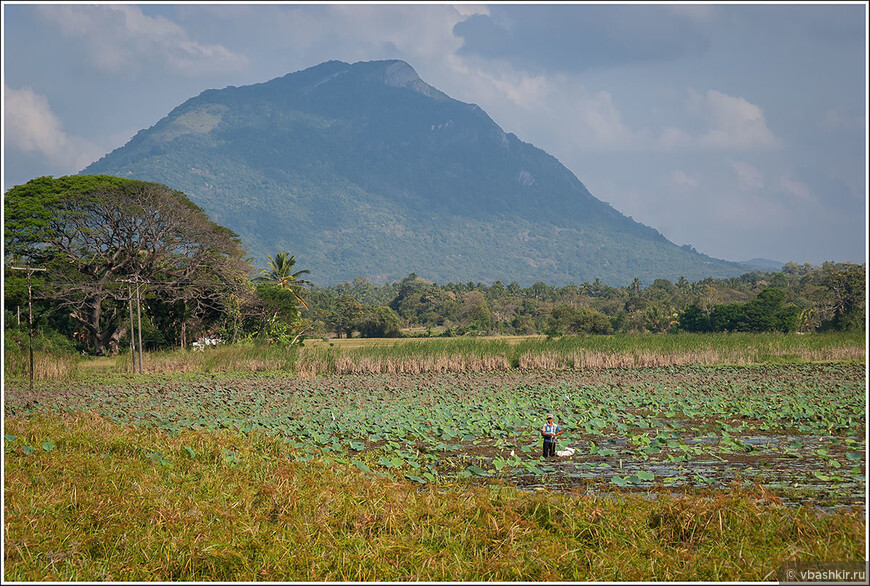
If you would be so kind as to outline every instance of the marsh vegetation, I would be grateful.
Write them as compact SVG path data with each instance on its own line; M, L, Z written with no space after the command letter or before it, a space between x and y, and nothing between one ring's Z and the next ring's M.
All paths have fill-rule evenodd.
M111 373L63 382L38 383L31 395L23 382L12 382L5 393L6 580L773 580L781 562L795 560L861 559L865 545L866 443L865 362L803 362L795 346L761 346L749 354L767 363L631 367L510 368L414 373L323 374L303 379L291 372L144 374ZM567 432L561 444L577 449L573 457L543 461L537 427L546 411L553 411ZM502 353L547 341L499 341ZM385 350L420 358L415 342ZM463 347L467 357L479 346Z

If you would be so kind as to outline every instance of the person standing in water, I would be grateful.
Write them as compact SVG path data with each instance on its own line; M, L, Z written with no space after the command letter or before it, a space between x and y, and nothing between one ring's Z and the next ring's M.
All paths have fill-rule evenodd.
M541 429L541 434L543 438L543 457L555 457L555 452L556 438L563 433L562 428L554 423L554 416L552 413L547 415L547 422Z

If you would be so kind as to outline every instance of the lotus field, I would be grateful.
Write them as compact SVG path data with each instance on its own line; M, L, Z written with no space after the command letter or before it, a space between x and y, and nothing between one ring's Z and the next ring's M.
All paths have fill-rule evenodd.
M178 433L234 433L279 441L281 458L297 462L320 461L329 466L353 466L367 476L388 478L421 486L460 481L586 493L694 493L745 486L763 489L789 505L812 504L830 509L865 504L865 365L861 363L809 363L756 366L687 366L655 368L329 376L306 380L287 375L118 378L108 383L84 382L37 386L32 395L21 384L5 390L6 418L89 412L113 423ZM539 430L547 412L553 412L564 430L556 449L575 448L572 456L543 460ZM5 457L30 458L55 447L56 437L27 438L6 433ZM182 460L202 457L194 444L169 454L143 444L139 456L159 467L171 467ZM257 456L224 449L219 456L228 465Z

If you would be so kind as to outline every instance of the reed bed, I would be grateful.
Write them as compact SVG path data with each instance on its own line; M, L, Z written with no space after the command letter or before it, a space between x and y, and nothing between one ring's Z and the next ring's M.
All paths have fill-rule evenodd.
M379 341L368 346L318 348L302 349L297 365L300 376L311 377L320 374L359 374L494 371L516 368L533 369L641 368L692 365L777 363L782 362L865 360L866 347L863 333L809 334L718 334L640 335L569 337L554 340L533 339L512 343L497 339L441 339L387 343Z
M303 378L310 378L319 374L406 374L464 372L485 372L510 369L511 365L505 355L485 355L443 354L397 358L382 356L353 356L340 354L332 356L315 355L306 357L299 361L298 372Z
M152 374L189 373L254 373L278 371L295 372L305 378L336 374L409 374L455 372L488 372L515 369L558 369L631 368L692 365L749 364L811 361L845 361L866 359L865 335L859 332L822 334L717 334L629 335L566 337L558 339L450 338L387 341L354 339L354 344L325 345L318 343L291 349L275 345L249 343L208 348L201 351L181 350L144 353L143 372ZM132 359L129 353L110 358L93 358L76 355L36 352L34 356L34 380L42 382L79 379L98 374L133 373ZM26 380L29 371L28 354L7 349L4 370L6 380Z
M177 350L157 352L144 352L142 362L142 370L145 374L228 373L295 371L298 350L266 344L239 344L201 350ZM112 357L90 357L69 353L56 353L34 352L34 381L53 382L66 380L87 379L94 376L124 373L133 373L133 358L127 353ZM27 353L15 352L6 349L4 365L4 379L18 382L27 381L29 372L29 358ZM137 373L139 369L138 353L135 357Z
M60 354L35 351L33 358L33 379L40 382L66 380L75 378L79 370L80 358L74 354ZM30 367L29 352L14 351L7 349L4 358L4 378L18 378L29 379Z
M337 347L304 349L300 354L297 366L301 376L310 377L319 374L375 374L398 373L412 374L444 372L484 372L509 369L516 365L510 362L511 343L499 339L477 340L469 338L435 339L415 341L396 341L388 344L381 341L352 348Z
M784 361L801 361L808 362L861 360L865 358L864 348L831 348L823 350L801 349L753 355L738 350L725 348L675 354L640 351L613 353L597 351L578 351L561 354L553 352L527 352L519 357L519 369L534 369L637 368L695 365L738 364L749 364Z
M267 372L281 370L293 370L297 355L297 350L273 345L238 344L200 350L181 350L147 353L143 357L142 367L143 373L215 373L244 372ZM120 372L132 372L132 362L129 354L115 358L115 371Z

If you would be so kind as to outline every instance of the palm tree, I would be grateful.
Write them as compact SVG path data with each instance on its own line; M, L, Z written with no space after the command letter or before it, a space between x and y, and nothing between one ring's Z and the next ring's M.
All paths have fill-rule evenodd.
M302 270L295 272L292 271L296 262L295 256L289 255L289 252L279 251L274 258L268 254L268 265L271 270L261 269L262 276L253 279L258 282L263 282L274 283L285 289L290 290L301 305L307 309L308 307L301 295L302 287L312 282L298 278L304 274L310 274L310 270Z

